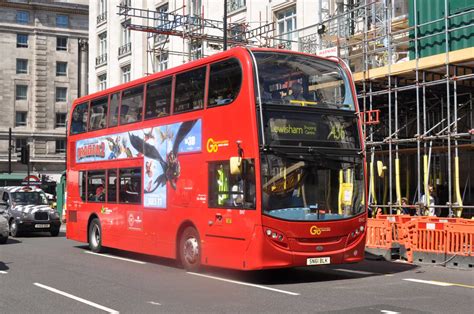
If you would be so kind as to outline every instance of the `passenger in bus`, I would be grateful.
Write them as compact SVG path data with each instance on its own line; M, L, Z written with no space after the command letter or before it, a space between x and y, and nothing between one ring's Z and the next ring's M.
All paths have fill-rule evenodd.
M302 85L296 82L294 83L293 83L290 89L291 93L288 94L290 95L285 96L285 100L289 101L294 100L306 100L303 94L303 89Z
M100 183L96 189L95 197L95 201L105 201L105 192L104 185Z
M260 76L259 79L259 87L260 91L261 99L262 102L269 101L273 100L272 94L268 91L265 88L264 80L263 77Z
M73 115L73 119L71 123L71 132L74 134L81 133L85 131L85 125L83 122L83 120L80 112L78 111L80 110L74 110Z

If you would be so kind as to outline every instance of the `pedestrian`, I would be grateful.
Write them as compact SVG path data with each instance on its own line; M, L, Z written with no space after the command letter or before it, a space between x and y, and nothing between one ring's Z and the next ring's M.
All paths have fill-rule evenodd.
M401 200L401 204L402 214L406 215L410 215L410 208L408 204L408 201L406 197L402 197Z
M421 203L422 203L424 207L424 211L423 215L428 216L436 216L435 207L434 208L435 202L435 200L433 186L429 183L427 193L424 194L421 199Z

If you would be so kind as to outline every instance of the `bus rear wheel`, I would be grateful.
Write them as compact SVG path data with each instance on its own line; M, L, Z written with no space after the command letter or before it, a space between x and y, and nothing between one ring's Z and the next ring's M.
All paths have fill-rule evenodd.
M187 271L198 271L201 266L201 255L200 240L199 235L197 231L194 227L187 227L182 234L180 241L179 251L180 255L180 259L183 266Z
M100 222L98 218L94 218L91 222L89 226L89 231L88 233L89 237L88 241L89 245L89 247L92 252L99 253L103 251L102 242L102 235L101 226Z

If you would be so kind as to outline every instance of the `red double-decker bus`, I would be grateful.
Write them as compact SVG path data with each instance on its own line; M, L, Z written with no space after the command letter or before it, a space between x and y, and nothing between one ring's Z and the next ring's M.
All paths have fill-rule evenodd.
M186 269L197 270L202 264L244 270L358 262L364 258L366 216L366 187L361 123L354 86L349 71L342 61L287 51L239 47L78 99L74 102L69 124L67 171L67 238L88 243L91 250L97 252L108 247L178 259Z

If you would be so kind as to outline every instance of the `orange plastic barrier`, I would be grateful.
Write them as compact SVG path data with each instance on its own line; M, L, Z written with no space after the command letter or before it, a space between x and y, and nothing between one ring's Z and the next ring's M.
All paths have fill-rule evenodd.
M390 249L392 242L392 235L390 223L385 219L374 218L372 219L368 219L367 227L366 246L371 248L375 248Z
M374 219L368 219L367 228L367 239L366 246L370 252L383 255L386 259L390 259L393 250L399 250L399 255L407 259L408 262L437 263L441 265L466 267L470 268L474 267L474 220L458 218L431 217L425 216L392 215L379 215Z
M465 224L458 223L456 224L449 224L447 227L447 247L446 254L454 254L462 256L474 256L474 225L465 223Z
M446 224L441 222L434 222L418 221L416 228L415 235L413 239L413 250L421 252L440 253L444 254L446 251Z

